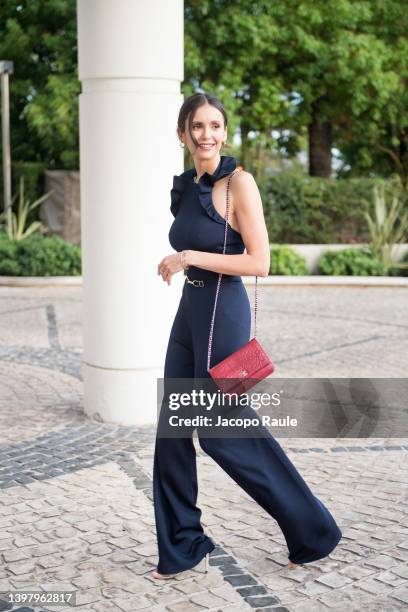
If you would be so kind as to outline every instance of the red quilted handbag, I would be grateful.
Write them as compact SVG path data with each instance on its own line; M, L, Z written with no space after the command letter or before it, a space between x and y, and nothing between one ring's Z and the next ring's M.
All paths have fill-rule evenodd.
M207 370L221 391L227 393L235 393L239 394L244 393L270 374L274 372L275 368L269 357L256 338L256 327L258 278L256 275L255 290L254 324L254 336L250 341L216 365L210 368L212 343L216 308L222 273L219 273L214 306L209 337L207 361ZM227 185L227 192L224 239L223 254L225 254L228 223L229 203L229 189L231 178L237 171L236 169L229 177Z

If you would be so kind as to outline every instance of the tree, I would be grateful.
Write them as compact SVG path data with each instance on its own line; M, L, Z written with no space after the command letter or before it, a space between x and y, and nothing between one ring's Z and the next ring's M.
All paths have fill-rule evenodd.
M0 56L14 62L14 73L10 80L10 110L12 155L14 159L37 161L46 159L50 168L77 169L79 164L78 123L78 96L80 89L77 74L76 4L62 0L44 0L40 2L25 0L8 0L0 5Z
M382 160L388 156L396 161L405 155L406 143L398 129L398 144L391 128L384 126L384 119L391 113L394 120L398 114L400 127L407 117L402 104L393 104L398 88L397 69L406 75L406 18L402 18L403 6L398 8L398 0L288 0L281 2L238 0L233 3L223 0L186 0L186 80L184 92L188 93L198 87L221 93L222 100L239 115L242 141L242 157L245 162L250 145L248 136L251 131L257 132L261 138L276 128L287 135L277 145L287 147L288 154L296 152L306 129L308 137L309 174L329 178L332 170L332 148L355 146L355 139L362 139L381 152ZM400 33L397 46L393 42L396 27ZM400 84L401 93L406 79L404 75ZM400 24L394 23L401 17ZM381 132L383 143L379 142Z
M398 0L371 0L372 18L367 28L369 35L381 41L382 49L377 61L383 66L374 83L375 91L362 107L358 116L348 117L344 123L338 137L344 160L343 174L349 176L371 172L386 175L396 173L400 176L403 186L408 187L408 21L408 13L406 5Z
M300 125L307 125L309 137L309 174L328 177L331 173L331 151L334 144L338 144L351 125L364 123L365 131L373 111L380 117L395 90L395 78L389 68L390 46L379 34L378 28L373 25L376 21L375 1L369 0L356 1L348 0L288 0L284 3L271 3L270 10L279 25L279 55L277 60L279 73L283 76L289 95L295 95L298 100L296 107Z

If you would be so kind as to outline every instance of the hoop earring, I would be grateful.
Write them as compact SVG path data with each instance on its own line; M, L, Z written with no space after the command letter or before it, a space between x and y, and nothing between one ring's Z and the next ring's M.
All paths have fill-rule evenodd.
M180 146L181 148L185 148L185 144L181 141L178 142L180 142Z

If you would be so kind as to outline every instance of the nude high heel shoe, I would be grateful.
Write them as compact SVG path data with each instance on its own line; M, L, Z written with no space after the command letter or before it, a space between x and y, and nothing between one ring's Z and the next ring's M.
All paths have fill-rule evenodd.
M286 567L290 569L295 569L304 565L302 564L296 564L289 560L289 562L287 566Z
M151 574L152 577L160 580L164 580L173 578L179 575L184 572L180 572L172 574L161 574L156 570L154 570ZM208 573L209 569L209 553L207 553L204 558L205 560L204 573ZM195 568L191 568L189 569L193 569ZM189 570L185 570L183 571L187 571Z

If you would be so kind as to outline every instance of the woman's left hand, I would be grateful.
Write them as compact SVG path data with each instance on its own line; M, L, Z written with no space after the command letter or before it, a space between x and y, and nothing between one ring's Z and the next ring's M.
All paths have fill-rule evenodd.
M170 255L166 256L158 265L158 272L166 282L170 285L171 279L174 274L184 269L181 264L180 257L179 253Z

